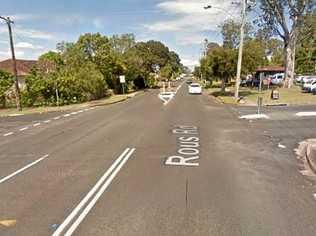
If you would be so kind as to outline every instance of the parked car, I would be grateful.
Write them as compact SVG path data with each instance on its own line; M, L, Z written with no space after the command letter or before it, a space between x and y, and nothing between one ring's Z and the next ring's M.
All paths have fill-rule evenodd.
M271 78L271 83L274 85L279 85L283 84L284 78L284 76L285 78L284 73L276 73L278 74L274 74Z
M189 85L189 94L202 94L202 88L200 84L196 83L193 83Z
M302 87L302 90L306 92L311 92L311 90L312 86L316 84L316 79L312 79L314 80L310 80L304 83Z
M310 90L311 93L316 94L316 81L314 82L313 82L309 90Z
M301 83L304 84L309 81L314 80L316 79L316 76L315 76L309 75L311 76L303 76L301 80Z

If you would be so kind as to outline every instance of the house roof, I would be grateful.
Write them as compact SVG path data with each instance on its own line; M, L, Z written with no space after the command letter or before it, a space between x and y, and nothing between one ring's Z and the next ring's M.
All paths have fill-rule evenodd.
M31 69L37 64L37 61L33 60L24 60L18 59L16 60L18 76L25 76L29 74ZM13 74L12 59L6 59L8 60L1 61L0 64L0 70L2 70Z
M256 72L283 72L285 71L285 67L279 66L265 66L267 67L262 67L257 69Z

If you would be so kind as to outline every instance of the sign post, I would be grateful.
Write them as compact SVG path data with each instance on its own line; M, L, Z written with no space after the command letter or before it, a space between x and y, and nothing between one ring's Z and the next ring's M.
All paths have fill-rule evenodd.
M126 83L125 79L125 75L121 75L120 77L119 75L120 82L122 86L122 91L124 95L125 93L125 81Z

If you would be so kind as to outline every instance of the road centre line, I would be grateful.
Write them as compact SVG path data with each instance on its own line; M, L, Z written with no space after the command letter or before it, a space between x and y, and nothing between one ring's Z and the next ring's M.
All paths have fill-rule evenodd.
M24 131L30 128L28 126L20 129L18 130L20 131Z
M51 121L52 120L48 120L44 121L44 123L50 123Z
M1 179L0 180L0 184L4 183L5 182L22 172L37 164L48 157L49 155L47 154L37 160L16 171L13 173Z
M69 114L64 114L63 117L69 117L71 115Z
M52 236L57 236L61 235L64 230L68 225L80 211L88 202L91 197L98 191L98 192L77 219L69 229L65 235L71 235L73 232L88 213L109 185L113 179L135 150L135 148L129 149L131 148L126 148L124 151L115 161L99 180L95 185L81 201L74 209L57 229Z
M14 134L14 132L10 132L2 135L5 136L3 137L9 136Z
M303 117L316 116L316 112L312 111L308 111L310 112L299 112L295 114L296 116Z
M34 127L41 125L41 123L37 123L33 124L33 128Z
M61 118L62 117L58 116L53 118L55 120L57 120Z

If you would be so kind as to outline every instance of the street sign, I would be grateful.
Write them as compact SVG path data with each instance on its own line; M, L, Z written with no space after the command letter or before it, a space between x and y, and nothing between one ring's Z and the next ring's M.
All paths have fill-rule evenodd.
M120 83L125 83L125 77L126 76L122 75L120 77L119 75Z

